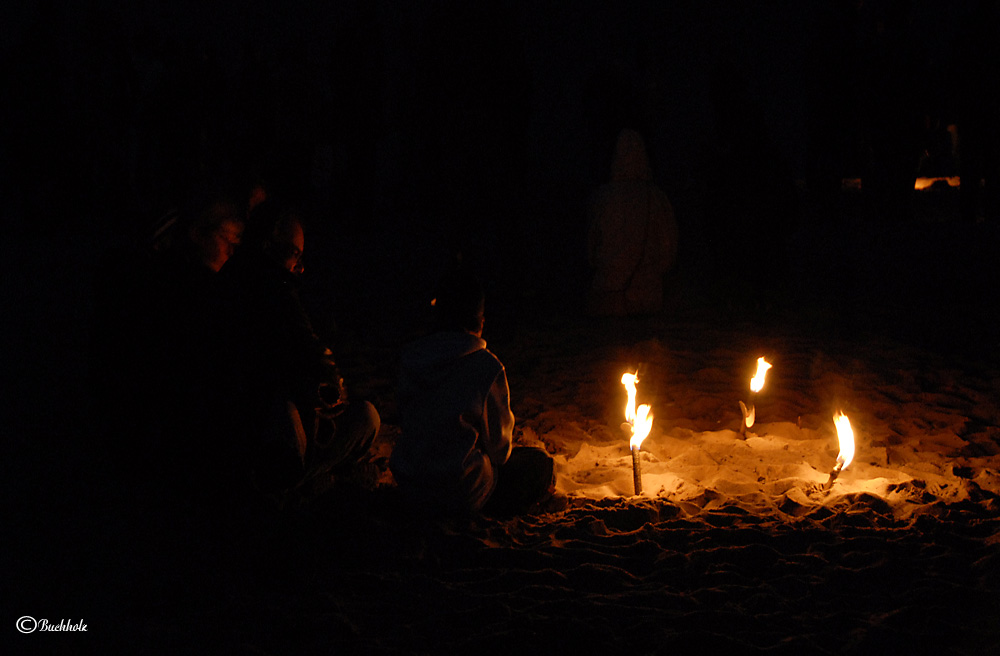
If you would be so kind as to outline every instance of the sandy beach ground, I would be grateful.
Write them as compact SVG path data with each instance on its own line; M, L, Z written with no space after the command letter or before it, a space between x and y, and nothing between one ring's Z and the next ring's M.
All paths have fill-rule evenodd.
M369 254L378 290L315 283L312 298L371 299L362 316L341 320L342 363L353 392L374 401L384 420L372 459L379 479L374 488L319 482L307 503L246 522L224 516L164 524L158 548L130 532L112 481L104 481L88 447L80 373L87 312L85 304L47 305L29 284L13 301L40 311L12 319L22 330L44 321L58 329L54 342L37 335L7 361L23 375L4 395L11 418L5 472L11 583L6 618L84 619L86 634L10 634L18 646L56 651L107 642L137 653L498 653L704 653L708 651L841 654L983 654L1000 652L1000 374L990 255L999 243L995 226L957 224L927 199L913 226L885 226L848 215L837 221L808 223L789 243L793 275L778 300L729 296L698 282L713 265L709 257L684 261L663 316L635 319L593 319L579 311L580 271L559 258L537 264L550 240L510 261L510 284L494 288L484 336L509 373L517 442L543 446L556 459L556 496L527 517L459 523L425 522L400 512L385 461L398 434L393 395L398 348L415 330L408 313L418 307L423 278L403 275L419 262L419 251L400 238ZM649 404L655 421L641 449L642 494L634 495L632 461L622 424L626 397L621 374L639 370L638 402ZM829 489L823 489L840 450L832 415L847 413L856 435L856 457ZM756 402L756 422L744 439L738 430L756 360L761 355L774 365ZM83 283L63 268L49 271L46 286L83 294ZM22 273L29 283L42 269L26 256Z

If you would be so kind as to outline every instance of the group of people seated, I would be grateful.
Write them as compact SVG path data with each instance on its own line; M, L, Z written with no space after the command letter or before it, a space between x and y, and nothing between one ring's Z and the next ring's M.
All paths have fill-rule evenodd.
M179 494L198 504L281 497L321 471L338 477L365 461L380 428L380 415L371 402L349 396L332 351L317 334L299 294L306 230L300 213L272 198L254 198L248 209L221 196L203 199L169 217L146 247L109 254L99 272L95 340L103 428L122 474L176 503ZM397 400L402 431L390 459L390 468L405 502L413 509L433 515L518 514L545 498L554 489L553 460L541 449L513 446L513 422L504 367L482 340L484 301L482 289L473 275L458 268L444 277L433 307L434 331L411 345L403 352Z
M380 427L380 415L371 402L349 397L330 346L317 335L300 295L306 227L300 212L257 187L238 202L223 194L199 195L165 217L142 246L108 252L98 271L94 339L101 428L122 477L173 502L179 493L193 496L192 503L280 496L325 472L336 477L366 460ZM404 500L415 510L432 514L518 514L552 493L553 459L541 449L513 446L513 418L505 369L483 340L484 291L472 273L458 267L444 275L433 303L433 329L402 352L396 401L401 429L388 464ZM677 228L670 202L654 183L642 136L626 128L618 137L610 182L600 188L591 201L587 256L594 271L587 310L597 316L658 313L663 306L663 274L673 266L677 250Z

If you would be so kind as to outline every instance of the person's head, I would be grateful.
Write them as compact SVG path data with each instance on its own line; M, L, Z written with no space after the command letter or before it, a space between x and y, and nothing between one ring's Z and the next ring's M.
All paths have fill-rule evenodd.
M186 235L198 260L211 270L218 272L233 254L240 241L243 230L243 225L236 204L218 199L202 209L187 227Z
M250 214L244 238L245 247L263 253L289 271L297 274L303 271L302 258L304 247L304 232L301 220L296 212L283 206L270 198L257 204Z
M268 196L267 190L263 183L258 182L253 185L252 186L249 193L248 206L248 214L254 210L258 205L267 200Z
M275 226L270 239L265 250L288 271L295 274L301 274L304 270L302 259L304 248L304 231L300 220L293 212L281 216Z
M439 330L449 330L464 331L479 336L483 335L485 295L479 280L469 271L462 267L456 267L444 275L439 283L435 297L432 302L435 328Z
M611 181L616 182L642 180L650 180L652 176L648 157L644 141L640 133L632 129L626 128L621 130L617 138L612 164Z

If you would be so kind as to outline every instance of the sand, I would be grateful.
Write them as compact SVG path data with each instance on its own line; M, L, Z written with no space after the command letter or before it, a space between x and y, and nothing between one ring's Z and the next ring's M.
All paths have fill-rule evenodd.
M578 362L564 362L564 371L511 374L524 392L520 426L524 441L540 441L558 458L557 490L573 500L631 496L634 491L627 435L620 427L626 395L615 371L641 370L638 401L653 406L654 428L642 446L643 497L691 507L736 506L752 514L787 521L844 506L845 498L876 497L884 501L884 512L903 522L955 502L982 502L990 509L1000 483L994 459L997 454L995 391L990 380L971 380L952 364L900 345L827 343L809 338L771 340L763 354L775 365L756 401L756 421L745 437L739 434L740 400L750 401L749 383L758 353L742 347L736 331L706 331L699 325L671 325L667 335L623 347L594 347L593 332L586 337L591 346ZM841 410L849 416L856 436L856 458L828 490L823 490L840 450L833 415ZM546 389L546 380L575 380L564 395Z
M883 320L897 310L872 302L833 313L821 302L781 305L724 303L683 291L662 316L640 319L594 319L552 299L543 284L537 294L497 295L484 337L508 369L518 444L542 445L556 461L556 495L529 515L505 521L433 522L407 516L396 503L386 459L399 432L392 393L399 347L408 335L405 319L373 308L364 322L343 324L344 372L355 392L374 400L384 422L373 452L374 480L367 486L320 480L298 504L250 518L208 515L184 507L172 518L147 517L106 479L70 416L54 413L65 439L14 440L7 481L13 513L8 622L23 615L87 621L87 634L12 635L19 647L77 651L104 642L132 653L642 653L774 652L799 654L998 653L1000 647L1000 366L987 330L969 331L978 341L946 340L958 333L916 322L928 303L947 298L944 287L893 323ZM620 374L639 370L638 402L651 405L654 423L641 448L642 493L635 496ZM972 228L954 226L961 238L929 245L920 238L944 233L940 224L926 223L920 233L888 227L902 242L975 254L985 247ZM749 380L761 355L774 365L755 403L756 424L741 436L739 401L749 402ZM847 413L856 437L856 458L826 489L840 448L832 416ZM921 269L908 257L864 259L868 267ZM947 310L966 319L982 311L954 302ZM870 227L852 235L871 254ZM802 239L816 244L829 235L819 228ZM881 292L898 284L883 278Z
M506 355L519 443L544 446L556 459L557 496L534 514L508 521L485 520L459 525L402 523L391 511L360 516L334 502L304 524L344 550L346 562L327 564L324 552L307 551L323 574L293 568L320 596L319 608L284 608L308 620L285 618L294 639L368 651L433 653L495 649L569 653L697 653L715 649L793 653L989 653L999 646L997 586L1000 582L996 371L980 364L965 364L887 339L845 340L775 335L746 340L752 325L713 325L703 316L690 323L677 320L553 320L511 330L490 345ZM653 406L654 428L641 446L643 494L634 496L630 451L621 423L626 396L619 375L639 367L638 402ZM756 403L758 421L743 440L738 433L740 410L759 353L775 364ZM832 415L839 409L850 415L857 439L856 458L827 491L823 489L839 451ZM387 455L395 429L389 422L378 447ZM288 594L297 589L290 578L279 587ZM280 646L249 633L249 641ZM392 478L383 471L384 492Z

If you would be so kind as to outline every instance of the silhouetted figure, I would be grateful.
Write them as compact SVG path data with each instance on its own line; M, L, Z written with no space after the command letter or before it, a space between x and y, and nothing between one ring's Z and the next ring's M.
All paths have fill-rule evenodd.
M216 476L221 412L219 390L222 362L219 338L219 271L238 245L243 221L237 205L219 198L204 202L193 201L188 208L171 215L151 242L137 249L115 251L105 258L98 275L95 331L95 377L98 384L100 424L110 443L111 454L120 466L120 472L168 503L182 495L203 493Z
M638 132L626 128L619 135L615 150L610 182L599 188L591 200L588 239L588 260L594 272L588 297L588 311L595 315L613 315L652 314L661 311L663 302L663 276L674 264L677 252L678 230L672 207L666 195L653 181L644 143Z
M476 278L460 269L444 276L434 301L435 331L411 344L403 351L397 397L402 431L390 459L390 468L405 498L414 509L430 515L473 515L478 512L504 516L523 512L552 492L553 460L543 450L532 447L512 447L514 420L509 404L509 389L504 367L481 338L484 324L484 294Z
M211 544L233 527L227 492L232 486L226 472L223 335L218 311L221 279L218 271L234 250L242 228L243 213L237 205L217 196L191 201L164 219L156 236L134 248L114 251L104 258L97 281L94 376L99 397L97 412L100 460L97 498L115 533L101 536L101 551L122 576L114 598L122 613L143 615L143 602L158 604L171 595L189 595L191 586L208 580L213 567Z
M233 440L233 465L243 484L267 493L284 491L321 467L344 471L364 457L378 432L380 420L375 408L366 400L348 401L342 379L331 350L316 335L299 296L299 274L303 273L304 230L298 215L269 199L258 204L250 214L241 251L229 262L223 271L232 399L230 429Z

